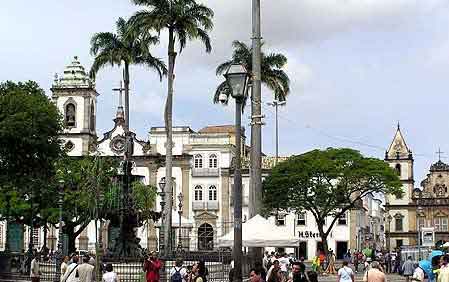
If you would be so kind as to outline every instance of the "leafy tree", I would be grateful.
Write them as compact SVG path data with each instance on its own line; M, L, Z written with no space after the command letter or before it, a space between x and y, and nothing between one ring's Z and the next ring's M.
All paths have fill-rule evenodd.
M63 212L63 219L64 223L63 232L68 238L68 251L71 252L75 250L75 240L88 225L93 220L97 218L105 218L110 208L107 204L105 195L116 185L114 176L117 174L118 162L115 158L86 156L78 158L68 158L61 159L58 163L58 182L63 181L63 193L64 197ZM57 223L56 217L53 223Z
M261 58L261 80L264 85L274 92L274 98L280 101L285 101L290 91L290 80L284 69L287 63L287 59L284 55L277 53L266 54L262 51ZM251 75L252 73L252 48L249 47L244 43L240 41L234 41L233 44L234 49L232 59L219 65L216 70L216 74L220 75L224 74L232 63L241 63ZM220 94L231 95L231 91L226 82L222 82L217 88L213 99L214 103L218 103Z
M95 77L99 70L109 64L112 66L124 64L125 103L125 113L126 127L129 128L129 69L130 65L141 65L149 68L157 72L161 80L163 76L167 73L166 67L164 62L158 58L152 56L150 50L150 46L159 42L159 38L152 35L149 31L138 33L134 32L130 32L130 24L122 18L119 18L117 22L117 33L103 32L95 34L91 40L91 53L96 57L90 71L90 76Z
M130 19L134 27L133 29L142 32L146 32L149 30L155 30L159 32L166 29L168 32L168 60L169 58L167 98L165 108L165 124L167 137L166 154L166 177L167 181L166 186L167 191L171 190L172 184L172 163L173 159L172 152L172 118L173 98L174 70L176 57L175 44L178 43L180 53L184 48L188 40L193 40L198 39L205 44L206 52L211 52L211 46L208 32L213 28L213 24L212 19L214 14L212 10L204 5L200 4L195 0L132 0L133 4L146 6L150 9L136 12ZM172 203L170 199L167 203L167 210L171 210Z
M265 207L268 212L282 211L297 212L308 211L312 213L317 225L319 233L323 243L324 250L328 251L327 238L337 220L348 211L359 207L363 198L370 193L378 193L393 194L400 197L403 193L398 175L388 164L381 160L362 156L359 152L351 149L339 149L329 148L325 150L315 150L296 156L290 157L287 161L280 163L273 169L272 174L263 182L263 195ZM325 222L326 218L330 219L325 230Z
M31 225L31 216L33 220L33 226L44 226L52 218L54 209L52 203L53 194L51 188L51 180L55 173L54 163L63 153L58 135L62 128L62 119L57 108L48 98L36 82L30 81L17 83L9 81L0 84L0 168L1 172L0 177L0 220L14 221Z

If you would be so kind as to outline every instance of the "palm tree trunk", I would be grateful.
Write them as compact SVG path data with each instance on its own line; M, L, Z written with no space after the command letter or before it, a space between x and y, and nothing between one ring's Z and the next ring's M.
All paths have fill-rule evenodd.
M125 63L124 72L123 76L125 89L125 132L126 134L129 130L129 65L126 61Z
M166 219L164 231L164 251L166 255L171 252L171 246L172 214L173 197L172 196L173 191L172 170L172 163L173 159L172 152L172 139L173 135L172 128L172 118L173 96L174 72L175 60L177 55L174 48L174 34L172 29L169 29L169 34L168 55L169 59L168 80L168 90L165 111L165 121L167 141L166 142L166 185L165 190L166 196L165 215Z

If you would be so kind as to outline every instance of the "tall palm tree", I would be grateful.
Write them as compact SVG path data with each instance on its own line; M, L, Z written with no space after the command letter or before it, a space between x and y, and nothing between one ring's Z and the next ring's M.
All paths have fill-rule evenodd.
M287 59L284 55L275 53L266 54L262 52L261 67L261 80L264 85L274 92L274 98L279 101L285 101L290 91L290 79L283 69L287 63ZM234 41L233 44L234 51L233 52L232 59L221 64L217 67L216 72L217 75L221 75L226 72L231 64L236 62L242 64L251 75L252 73L252 48L249 47L244 43L240 41ZM223 102L219 100L220 94L230 95L231 91L226 82L222 82L217 88L213 99L214 103Z
M157 72L161 81L163 76L167 74L166 64L161 59L153 57L150 51L150 46L159 42L158 36L153 36L148 32L136 34L138 33L129 32L131 24L122 18L119 18L116 24L117 33L103 32L94 34L91 40L91 54L96 57L90 71L90 76L94 78L100 69L108 65L112 66L117 65L119 66L124 65L125 106L125 130L129 131L129 71L130 65L140 65L145 66Z
M149 30L155 30L159 32L166 29L168 32L168 57L169 61L168 76L168 90L164 114L167 140L166 147L166 191L170 196L172 192L172 120L174 71L176 56L175 45L177 42L180 53L184 49L188 40L200 40L205 46L207 52L211 52L211 47L210 38L208 33L213 27L212 19L214 14L212 10L204 5L196 3L196 0L130 0L135 4L149 7L147 9L137 12L129 19L133 24L135 29L145 32ZM166 249L170 249L167 233L171 230L171 219L172 197L168 196L168 200L166 205L167 217L164 242Z

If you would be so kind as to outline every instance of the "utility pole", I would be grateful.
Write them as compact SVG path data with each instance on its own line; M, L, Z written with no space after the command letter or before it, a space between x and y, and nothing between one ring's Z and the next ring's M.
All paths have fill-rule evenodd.
M279 153L279 133L278 114L278 107L286 104L286 102L284 101L275 100L272 102L266 104L275 108L275 148L275 165L279 164L278 163Z
M262 137L261 133L262 119L263 117L261 111L261 23L260 10L261 12L260 0L253 0L252 3L252 71L252 76L251 119L251 135L250 176L250 189L249 194L250 198L249 215L249 219L260 212L261 204L262 186L261 155L261 141Z

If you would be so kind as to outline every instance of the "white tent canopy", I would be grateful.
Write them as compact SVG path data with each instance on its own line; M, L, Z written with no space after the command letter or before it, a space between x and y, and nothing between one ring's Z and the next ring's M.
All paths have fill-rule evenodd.
M286 234L285 230L273 225L267 220L260 215L256 215L244 223L242 227L242 241L243 247L286 247L297 246L299 242L299 239L290 234ZM217 239L219 247L232 247L234 240L234 228L229 233Z

